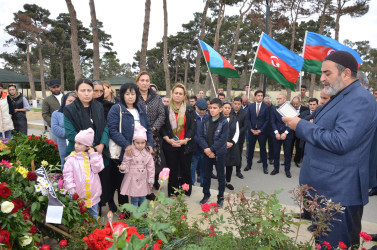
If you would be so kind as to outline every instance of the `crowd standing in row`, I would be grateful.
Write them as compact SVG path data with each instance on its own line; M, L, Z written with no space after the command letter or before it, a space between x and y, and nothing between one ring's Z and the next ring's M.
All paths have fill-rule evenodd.
M282 117L277 109L287 101L286 94L278 94L276 107L261 89L254 92L254 103L249 102L249 88L245 86L246 95L227 102L223 88L218 88L218 98L209 100L202 91L188 98L186 87L178 82L172 89L171 97L159 97L156 86L150 83L150 75L146 72L141 72L136 79L136 83L126 83L121 86L119 98L115 96L109 82L93 81L84 78L77 81L75 91L62 95L60 81L53 79L48 83L52 95L43 100L42 115L50 130L50 138L58 143L66 189L71 193L78 192L86 201L92 215L96 218L106 203L114 213L117 209L113 196L118 191L118 205L125 204L131 196L131 203L138 207L145 199L155 199L152 188L159 189L158 175L164 166L170 168L168 195L172 196L186 183L185 193L189 197L196 182L203 188L203 198L199 203L204 204L209 200L211 179L216 178L218 182L217 204L223 206L225 189L234 190L231 180L234 165L237 177L243 179L242 168L242 155L245 139L247 164L243 170L251 171L257 140L259 145L261 169L265 175L269 173L268 165L274 165L270 175L279 174L281 145L284 152L284 171L287 178L291 178L291 158L295 151L294 162L297 167L303 166L300 172L300 184L308 184L326 197L342 204L345 208L345 212L325 239L335 246L340 239L349 244L358 244L357 234L361 229L362 207L368 202L368 188L372 188L369 195L377 195L376 172L373 147L377 117L376 102L361 85L367 85L367 79L361 71L357 77L357 64L354 58L345 52L336 52L327 57L323 63L321 80L325 86L320 95L320 100L306 97L307 87L301 85L301 92L290 101L300 117L294 118ZM15 85L8 85L8 95L0 84L1 132L2 137L9 137L12 129L27 134L26 111L31 109ZM109 151L109 140L121 147L120 155L114 157ZM344 183L335 187L330 183ZM307 211L303 216L310 219ZM377 101L377 90L373 94Z

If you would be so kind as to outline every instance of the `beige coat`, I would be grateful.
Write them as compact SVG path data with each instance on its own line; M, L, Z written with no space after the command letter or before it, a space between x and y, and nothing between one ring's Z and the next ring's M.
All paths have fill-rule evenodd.
M7 93L5 92L4 91L0 97L0 132L3 133L7 131L12 130L14 129L13 122L9 113L9 107L7 97Z

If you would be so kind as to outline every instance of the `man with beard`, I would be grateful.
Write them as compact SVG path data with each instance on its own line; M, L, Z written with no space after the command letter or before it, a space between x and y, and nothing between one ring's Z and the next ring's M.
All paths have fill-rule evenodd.
M51 119L52 113L60 108L62 100L64 95L61 91L61 84L59 80L57 79L51 79L48 85L48 87L52 94L44 99L42 105L42 116L44 121L46 122L49 129L50 137L50 139L57 143L57 138L52 132L50 128L51 128Z
M315 189L309 191L313 197L316 193L335 203L340 203L343 207L342 213L336 213L330 221L330 231L326 231L326 235L321 235L315 240L319 242L328 241L335 249L341 240L349 247L351 243L350 233L354 227L355 221L351 218L368 202L369 166L369 159L373 137L376 129L377 119L377 107L375 99L360 84L356 77L358 69L358 61L347 51L336 51L326 57L323 61L321 71L321 81L324 85L326 93L333 96L315 116L313 123L296 117L283 117L283 121L292 129L296 131L298 137L306 140L306 147L303 164L300 173L300 186L305 184Z

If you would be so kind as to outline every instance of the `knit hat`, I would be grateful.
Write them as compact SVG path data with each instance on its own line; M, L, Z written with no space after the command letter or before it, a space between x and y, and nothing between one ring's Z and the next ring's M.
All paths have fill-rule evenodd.
M77 135L76 134L75 141L87 146L91 146L93 145L94 137L94 130L91 128L89 128L85 130L81 130Z
M335 51L327 56L324 60L325 61L327 60L332 61L347 68L356 73L358 72L358 63L354 56L350 53L346 51Z
M134 131L133 140L138 139L143 139L147 141L147 137L146 133L147 131L144 127L140 125L141 126L137 126Z
M201 110L206 110L208 108L208 104L207 104L206 100L202 99L198 99L196 103L195 102L195 106L196 106Z

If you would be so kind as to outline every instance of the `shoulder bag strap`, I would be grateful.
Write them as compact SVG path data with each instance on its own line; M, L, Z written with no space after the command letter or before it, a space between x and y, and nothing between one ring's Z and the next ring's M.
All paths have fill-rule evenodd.
M122 133L122 109L120 105L118 104L120 108L120 119L119 128L119 132Z

